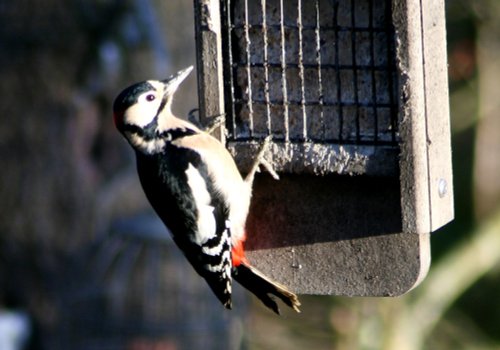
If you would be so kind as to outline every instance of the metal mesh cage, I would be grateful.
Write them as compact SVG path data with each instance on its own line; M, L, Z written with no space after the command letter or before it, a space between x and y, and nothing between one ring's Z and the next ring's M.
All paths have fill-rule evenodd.
M223 4L223 53L225 72L228 141L246 141L272 135L275 142L284 141L297 142L310 141L343 145L384 145L397 146L398 137L397 116L398 112L397 79L395 60L394 30L391 18L391 0L376 2L372 0L352 0L348 1L326 0L305 1L264 0L260 1L238 0L229 0Z

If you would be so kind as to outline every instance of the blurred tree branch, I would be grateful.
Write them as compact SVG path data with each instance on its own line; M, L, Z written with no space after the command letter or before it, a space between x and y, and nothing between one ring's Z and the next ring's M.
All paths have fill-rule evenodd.
M475 154L474 176L475 214L480 219L487 217L495 208L500 199L500 182L498 178L500 171L500 119L499 115L500 103L498 96L498 77L500 77L500 43L498 39L500 35L500 1L489 0L476 4L476 11L480 20L477 43L477 51L479 67L479 121L477 127Z
M399 313L392 318L391 325L391 335L388 340L389 344L385 349L410 350L422 349L426 339L451 305L470 287L500 262L500 207L497 207L493 216L469 235L470 239L464 241L446 256L441 259L434 267L424 283L412 293L412 298L405 299L407 304L399 309Z
M500 205L500 182L498 178L500 174L500 119L497 114L500 109L497 88L500 69L498 63L500 59L500 2L488 0L471 5L478 19L477 26L478 30L476 48L478 65L479 97L479 117L474 151L474 182L473 189L475 214L481 224L468 234L466 239L456 246L435 265L424 283L407 297L401 298L402 304L398 309L397 314L390 322L391 333L388 339L388 349L423 349L430 335L452 304L480 279L500 263Z

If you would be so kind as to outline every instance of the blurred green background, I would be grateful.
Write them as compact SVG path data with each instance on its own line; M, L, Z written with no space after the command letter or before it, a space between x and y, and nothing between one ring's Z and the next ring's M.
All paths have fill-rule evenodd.
M5 317L16 316L29 327L26 349L180 349L184 348L307 349L500 349L500 166L500 1L447 0L446 5L455 202L455 220L432 235L432 265L428 276L417 289L399 298L354 298L302 296L302 315L287 313L279 319L238 289L234 312L225 312L167 239L161 238L162 227L153 217L137 182L131 151L112 126L111 107L114 96L125 86L140 79L164 77L195 62L195 51L192 1L173 0L11 1L0 0L0 154L2 165L0 180L0 348ZM180 90L173 110L184 116L197 105L195 73Z

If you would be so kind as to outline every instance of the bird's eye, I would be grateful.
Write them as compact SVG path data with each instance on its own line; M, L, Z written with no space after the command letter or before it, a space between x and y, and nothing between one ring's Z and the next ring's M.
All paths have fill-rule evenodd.
M149 94L146 96L146 100L149 102L153 101L154 99L155 101L155 95L153 94Z

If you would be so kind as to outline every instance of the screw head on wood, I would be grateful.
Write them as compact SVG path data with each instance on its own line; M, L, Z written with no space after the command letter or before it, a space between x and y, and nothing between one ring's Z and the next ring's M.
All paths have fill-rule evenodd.
M441 178L438 183L438 192L440 197L443 198L447 193L447 183L445 179Z

